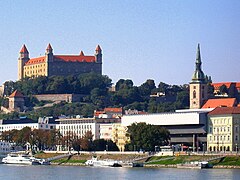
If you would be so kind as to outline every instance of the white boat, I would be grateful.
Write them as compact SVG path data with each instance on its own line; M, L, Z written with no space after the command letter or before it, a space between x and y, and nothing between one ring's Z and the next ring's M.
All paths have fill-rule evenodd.
M206 161L195 161L193 162L181 164L177 164L177 168L186 168L197 169L208 168L212 168L212 165L210 164Z
M39 160L34 157L26 155L20 154L9 154L4 158L2 159L2 163L9 164L14 164L29 165L38 165L40 164Z
M106 159L107 160L99 160L95 157L92 157L92 159L86 161L85 164L88 166L93 166L108 167L122 167L122 166L118 161Z

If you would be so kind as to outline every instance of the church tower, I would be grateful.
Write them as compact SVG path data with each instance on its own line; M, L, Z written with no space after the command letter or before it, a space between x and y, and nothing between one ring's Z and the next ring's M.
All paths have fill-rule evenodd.
M193 76L192 75L192 80L190 83L190 109L197 109L202 107L205 102L208 98L208 89L206 76L204 74L201 68L202 63L201 60L200 50L200 46L198 43L196 58L195 66L195 70Z
M26 44L24 44L19 53L18 64L18 80L20 80L24 78L24 67L25 63L29 60L29 53L25 45Z

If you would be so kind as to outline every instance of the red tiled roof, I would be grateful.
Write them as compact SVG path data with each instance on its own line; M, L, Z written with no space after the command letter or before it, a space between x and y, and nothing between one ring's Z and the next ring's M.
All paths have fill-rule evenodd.
M94 116L99 116L100 114L104 114L106 112L102 111L95 111L94 114Z
M220 83L213 83L210 85L214 86L215 89L219 88L223 85L226 85L227 88L229 88L233 82L222 82Z
M230 114L240 114L240 107L218 107L216 108L212 111L207 114L211 115L215 115Z
M20 91L16 90L9 96L9 98L16 97L24 97L22 93Z
M106 112L109 112L122 113L122 108L104 108L105 113Z
M236 106L236 98L221 98L217 99L208 99L206 103L203 105L202 109L207 108L225 107L232 107Z
M28 65L41 63L45 62L45 56L40 56L42 57L34 58L33 58L26 62L25 65Z
M58 60L68 62L96 62L95 57L96 56L86 56L78 55L80 56L74 55L54 55L54 60Z
M20 51L20 53L28 53L28 51L25 45L26 44L24 44Z
M236 85L236 87L239 91L240 89L240 82L237 82Z

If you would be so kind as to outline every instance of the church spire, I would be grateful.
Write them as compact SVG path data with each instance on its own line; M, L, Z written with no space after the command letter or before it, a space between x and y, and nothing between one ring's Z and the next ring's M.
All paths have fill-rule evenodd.
M197 51L196 58L196 64L197 62L201 64L201 60L200 49L200 44L198 43Z
M192 77L192 82L204 82L205 80L205 76L201 68L202 63L201 61L200 48L200 44L198 44L197 49L196 59L195 66L195 71Z

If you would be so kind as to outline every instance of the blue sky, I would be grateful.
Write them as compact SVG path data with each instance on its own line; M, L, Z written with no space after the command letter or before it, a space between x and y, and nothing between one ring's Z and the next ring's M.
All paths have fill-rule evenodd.
M27 47L32 58L44 54L47 44L51 43L55 54L79 54L80 50L84 51L85 55L92 55L98 43L103 49L103 74L108 75L115 83L120 79L132 79L135 85L140 85L148 79L154 79L156 84L163 82L170 84L188 84L194 71L197 43L201 45L202 66L204 73L211 76L214 82L239 81L240 73L239 67L240 53L240 1L228 0L203 0L199 1L189 0L120 0L85 0L56 1L46 0L37 1L18 0L1 1L0 20L0 82L17 79L17 60L19 51L24 43Z

